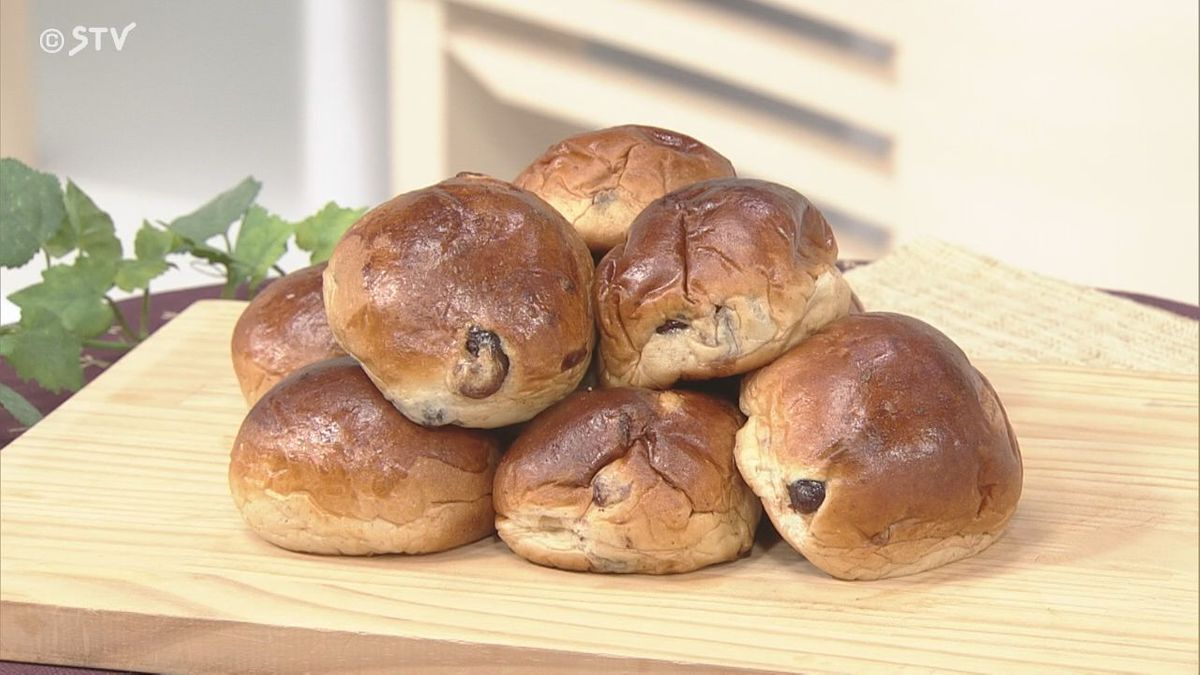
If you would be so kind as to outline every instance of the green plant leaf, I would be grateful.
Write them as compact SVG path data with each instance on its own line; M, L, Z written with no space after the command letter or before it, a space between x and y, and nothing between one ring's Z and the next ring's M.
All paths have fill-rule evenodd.
M13 268L20 267L29 261L43 244L54 235L66 216L63 201L62 191L56 176L36 171L17 160L10 158L0 159L0 267Z
M117 287L124 291L132 291L147 288L151 281L165 272L173 266L164 260L155 260L121 260L118 264L115 280Z
M179 235L169 230L157 228L150 223L144 220L141 228L135 238L135 255L140 260L154 260L163 259L169 254L178 250L181 244Z
M65 214L61 223L52 236L43 243L42 248L46 253L54 258L61 258L75 250L77 234L74 230L68 217Z
M23 427L31 427L43 418L41 413L26 399L10 387L0 383L0 405L8 411Z
M300 222L296 227L296 241L298 248L311 252L311 262L315 264L327 260L330 256L334 247L349 227L355 223L367 210L366 208L344 208L331 201L315 214Z
M232 255L234 262L234 272L237 277L247 281L252 289L256 287L264 280L271 268L285 252L287 242L294 232L295 225L275 215L271 214L261 207L254 204L247 212L239 231Z
M118 263L115 282L118 287L125 291L131 291L148 288L149 282L175 266L166 261L166 256L175 250L176 247L183 239L170 230L160 229L143 220L143 224L135 238L135 252L137 260L122 260Z
M78 258L72 266L59 265L48 268L42 274L43 281L9 295L9 300L21 308L23 321L26 312L37 309L45 310L59 317L64 328L80 338L86 338L101 334L108 329L114 318L111 309L104 300L106 292L111 288L117 272L116 262L85 256Z
M82 347L80 338L69 331L53 312L35 306L23 310L18 330L4 336L2 350L5 359L9 361L19 377L25 380L32 380L51 392L57 392L65 389L76 391L83 385L83 371L80 361Z
M64 197L65 208L67 216L58 230L44 245L47 252L56 258L64 256L77 249L97 258L117 260L122 256L121 242L116 236L113 222L109 214L99 209L91 199L72 182L68 181Z
M226 232L233 223L243 216L258 194L261 184L252 177L247 177L241 183L216 197L192 213L177 218L168 225L169 229L196 244L201 244L218 235Z

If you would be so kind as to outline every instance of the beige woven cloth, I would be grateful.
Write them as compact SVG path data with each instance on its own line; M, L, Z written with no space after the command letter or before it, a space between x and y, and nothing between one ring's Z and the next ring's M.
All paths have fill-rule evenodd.
M963 348L969 357L1010 361L1066 364L1102 368L1196 374L1200 368L1200 323L1192 320L1091 289L1029 272L942 242L920 241L905 246L873 263L847 271L846 276L868 311L892 311L915 316L939 328Z

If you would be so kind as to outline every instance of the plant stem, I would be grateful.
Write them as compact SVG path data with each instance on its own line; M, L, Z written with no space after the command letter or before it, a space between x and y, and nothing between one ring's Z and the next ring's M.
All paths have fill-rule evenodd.
M139 322L139 334L141 339L145 339L149 334L150 297L150 293L149 282L143 292Z
M80 360L81 366L84 368L95 366L95 367L106 368L112 365L112 362L107 361L95 358L89 354L84 354Z
M52 260L49 253L44 248L42 250L47 269L52 266Z
M227 273L220 270L228 267L222 263L215 263L202 260L192 260L190 263L191 268L204 275L213 278L225 278Z
M25 397L6 385L0 382L0 407L5 409L24 427L30 427L42 418L41 414Z
M284 276L288 273L277 264L273 266L273 270L279 274L280 276Z
M120 309L110 297L105 296L105 300L111 308L115 318L119 325L123 334L131 341L135 343L139 341L138 337L126 320Z
M110 341L95 339L87 339L83 341L83 345L90 348L117 351L125 351L138 345L137 343L118 341Z
M234 270L230 265L226 265L225 268L226 281L222 288L220 296L223 299L232 299L235 297L236 289L236 285L234 282Z
M222 237L224 241L226 249L226 252L232 255L233 246L229 238L228 233L222 233Z

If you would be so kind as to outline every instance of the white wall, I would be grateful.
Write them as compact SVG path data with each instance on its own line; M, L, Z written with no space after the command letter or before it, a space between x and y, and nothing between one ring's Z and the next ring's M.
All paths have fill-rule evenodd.
M429 47L445 51L446 68L422 70L421 90L446 92L448 148L411 164L452 166L477 155L481 166L510 167L513 161L497 154L524 147L528 158L544 147L547 127L601 127L631 122L659 123L697 136L730 158L741 173L788 183L825 209L846 257L876 257L895 244L926 236L948 240L1020 267L1088 286L1141 292L1194 303L1200 294L1198 112L1198 6L1195 0L1056 0L1052 2L997 0L694 0L612 0L571 3L571 11L557 11L555 0L392 0L399 9L444 10ZM829 134L800 111L819 113L891 141L886 152L864 154L852 134ZM457 142L464 132L503 135L503 143Z
M295 218L331 199L363 206L389 197L388 164L413 169L423 184L464 167L508 176L555 139L580 128L634 121L711 121L711 130L682 125L756 173L810 191L808 181L835 175L817 162L824 147L790 118L780 123L750 91L763 91L854 116L853 97L837 96L836 79L884 90L867 119L885 122L894 143L889 158L854 169L873 180L852 182L821 205L853 215L864 204L881 213L891 242L928 235L949 239L1023 267L1084 284L1150 293L1195 303L1198 293L1197 4L1192 0L1059 0L1053 3L941 0L822 2L818 0L700 1L640 0L573 3L570 15L539 9L565 6L548 0L390 0L396 43L388 47L389 0L215 0L204 2L45 0L31 4L28 28L38 166L74 179L115 217L127 242L143 217L170 220L251 172L265 183L261 203ZM41 29L138 22L123 51L44 54L36 46ZM812 37L821 18L895 45L887 67L848 63ZM880 255L879 242L844 229L846 255ZM38 279L36 264L0 275L4 295ZM171 273L163 288L212 282L193 269ZM545 84L553 68L567 73L572 96ZM389 81L389 58L410 64ZM627 39L666 32L689 40ZM3 300L0 321L15 320L15 309ZM631 12L644 19L635 25L613 19ZM290 254L284 266L301 266L304 257ZM414 187L395 171L395 187ZM643 120L630 109L661 112ZM715 62L709 44L726 45Z
M170 221L251 173L264 183L259 202L287 217L302 217L332 198L348 205L369 205L387 198L386 63L385 4L380 0L282 0L179 2L144 0L44 0L31 6L29 24L38 168L71 178L114 218L128 249L143 217ZM69 37L73 25L122 27L136 21L122 50L46 53L38 48L37 37L45 28L57 28ZM38 261L20 270L0 272L3 295L37 281L42 265ZM184 268L164 276L161 288L187 287L215 281L196 270ZM16 320L16 308L4 300L0 322ZM302 267L306 256L291 251L284 267Z
M1136 291L1196 304L1200 274L1200 187L1198 136L1198 7L1195 0L1010 2L1006 0L921 0L927 11L905 13L903 28L907 38L897 57L903 105L897 171L904 200L904 237L925 236L957 242L1010 263L1089 286Z

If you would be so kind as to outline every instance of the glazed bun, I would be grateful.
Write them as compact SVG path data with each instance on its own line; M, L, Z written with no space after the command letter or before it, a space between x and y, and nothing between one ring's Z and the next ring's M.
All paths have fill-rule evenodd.
M611 250L599 264L595 287L597 319L600 330L600 371L603 384L667 388L679 380L703 380L745 373L768 363L814 331L851 310L851 292L836 267L837 247L832 231L816 208L803 196L787 187L759 180L721 179L697 184L669 194L648 206L632 225L627 241Z
M503 458L497 472L494 494L499 535L516 554L538 564L578 571L661 574L685 572L740 557L750 550L762 507L737 473L732 454L734 439L742 418L733 405L695 392L665 392L620 388L577 393L532 421Z
M334 338L326 320L322 296L322 275L325 265L321 264L295 271L276 280L264 288L246 307L234 328L231 347L233 367L246 402L251 405L276 383L298 368L328 358L344 355Z
M329 554L427 553L444 550L480 539L493 532L492 481L501 446L490 432L453 428L428 429L415 424L402 415L380 394L354 360L345 357L310 365L283 380L260 399L243 422L232 449L229 480L235 502L249 528L271 543L295 551Z
M783 537L819 569L843 579L874 579L915 573L975 554L998 538L1015 510L1022 489L1022 462L1016 438L995 391L955 344L932 327L912 318L886 313L864 313L837 320L744 381L740 407L750 417L737 436L736 463Z
M589 367L594 341L593 314L589 294L593 265L586 246L566 221L538 197L507 183L475 174L462 174L439 184L399 196L368 212L345 234L333 252L325 276L325 306L332 331L343 348L358 360L386 397L411 420L429 426L452 424L490 429L526 420L573 391Z
M694 183L713 178L735 176L734 168L727 159L697 140L672 131L648 126L626 125L585 133L568 138L552 146L517 177L514 183L537 194L564 215L579 232L592 251L603 254L624 239L631 223L648 204L667 193Z

